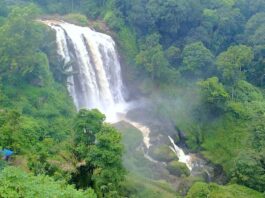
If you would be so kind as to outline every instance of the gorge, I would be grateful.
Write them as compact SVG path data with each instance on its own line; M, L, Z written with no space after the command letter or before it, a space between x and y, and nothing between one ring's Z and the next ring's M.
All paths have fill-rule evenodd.
M131 111L145 111L145 104L141 104L141 101L126 101L125 97L128 91L126 89L123 82L121 72L121 67L114 40L109 36L105 34L97 32L87 27L83 27L64 22L64 21L50 20L42 21L56 32L57 52L59 56L68 67L66 69L69 74L67 81L67 88L78 111L83 108L90 109L96 108L106 115L106 122L115 123L120 121L124 121L136 128L143 134L143 144L139 148L143 153L146 159L153 163L157 164L157 171L165 172L168 163L158 161L150 156L149 153L152 149L152 145L168 145L175 155L178 160L186 165L193 175L197 175L199 170L199 174L206 172L207 177L211 177L209 172L204 166L206 163L195 155L186 155L182 149L175 143L172 137L165 135L166 139L161 142L160 138L157 138L155 134L152 135L152 123L144 123L145 115L140 116L136 119L127 115ZM167 177L171 178L170 173L167 173ZM161 120L159 125L163 126ZM162 136L159 133L158 137Z

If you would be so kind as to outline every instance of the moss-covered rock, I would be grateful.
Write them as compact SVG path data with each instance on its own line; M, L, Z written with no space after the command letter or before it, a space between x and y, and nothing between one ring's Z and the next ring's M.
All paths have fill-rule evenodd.
M167 165L168 172L169 171L172 175L181 176L188 176L190 175L190 171L187 166L183 163L180 162L176 160L172 161Z
M151 147L151 149L150 153L149 153L152 158L158 161L169 162L173 160L178 160L178 158L174 152L166 145L161 145L163 146L155 147Z

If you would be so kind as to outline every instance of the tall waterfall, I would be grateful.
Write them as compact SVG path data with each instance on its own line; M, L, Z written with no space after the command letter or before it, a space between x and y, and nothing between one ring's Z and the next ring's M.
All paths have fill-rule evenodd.
M50 27L56 31L56 37L58 48L58 53L64 61L64 64L69 64L68 72L72 72L73 74L67 78L68 84L68 89L72 97L77 109L86 108L97 108L106 115L109 122L116 121L118 112L123 113L126 105L123 94L123 84L121 76L121 69L118 56L115 49L115 43L110 36L97 32L87 27L82 27L60 21L45 21Z

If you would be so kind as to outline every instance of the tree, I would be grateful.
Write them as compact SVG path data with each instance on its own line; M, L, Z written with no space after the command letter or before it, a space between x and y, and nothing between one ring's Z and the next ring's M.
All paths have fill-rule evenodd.
M159 34L152 34L145 38L145 39L141 47L142 49L138 55L136 57L136 63L139 65L143 66L143 69L151 76L152 80L157 81L155 82L164 81L169 81L173 79L175 74L175 72L171 67L170 69L169 64L166 58L162 47L159 43L159 38L160 38Z
M78 145L84 144L87 146L95 143L95 135L101 130L103 123L104 119L105 121L105 116L96 109L93 109L89 111L84 109L80 110L75 120L74 131L75 129L75 143Z
M181 50L178 48L174 46L170 46L165 52L165 55L167 59L171 66L176 67L178 67L176 66L180 63L181 55Z
M201 5L199 1L193 0L177 0L179 1L171 0L149 0L146 6L147 13L150 13L154 21L155 26L158 31L161 35L163 39L163 43L170 44L181 35L181 36L198 24L201 17Z
M32 81L40 81L45 80L49 81L48 76L48 60L45 54L40 51L40 48L44 39L43 35L44 29L43 25L33 20L38 12L38 10L35 6L31 5L31 6L21 8L15 7L9 15L3 26L0 27L0 55L1 53L0 62L0 75L7 77L12 80L17 82L22 79L26 79Z
M251 17L248 21L245 28L245 35L247 39L246 39L250 45L255 46L265 45L264 39L265 27L264 22L265 24L265 12L260 12L262 13L258 13Z
M77 173L73 175L72 180L78 187L85 188L91 185L95 187L97 194L101 197L106 197L107 195L118 194L120 182L123 181L125 172L122 165L122 156L123 148L121 144L121 134L114 128L106 124L104 124L105 116L95 109L91 110L86 110L82 109L78 114L76 118L74 127L75 135L73 149L81 165L78 168Z
M185 47L182 54L183 60L182 66L180 70L181 70L181 72L187 75L191 78L202 78L206 77L213 71L214 57L210 51L204 46L202 42L195 42L197 43L193 43L186 46Z
M19 145L24 141L19 139L18 137L21 130L21 114L16 111L10 111L12 112L7 112L1 113L1 115L0 120L1 118L0 127L1 132L0 135L0 145L4 147L5 148L12 148L12 150L19 151L20 149Z
M256 13L263 12L265 9L265 2L262 0L249 1L245 0L237 0L236 3L236 7L238 7L240 9L241 13L245 15L248 18L255 14Z
M89 162L93 164L95 168L93 172L92 180L94 181L95 189L99 193L100 197L111 197L111 195L118 195L120 187L120 182L124 180L125 171L122 165L122 159L123 147L121 143L121 134L117 132L117 130L109 125L104 124L101 131L96 135L96 143L91 149L89 156Z
M198 84L201 90L201 91L203 102L211 111L216 113L217 112L221 110L224 110L225 106L225 102L228 100L229 96L229 95L222 84L220 83L218 78L217 77L213 77L204 81L200 81Z
M127 2L123 0L123 3L125 7L129 7L129 9L126 9L126 13L124 13L124 18L127 18L128 22L133 26L135 31L140 35L146 35L152 31L153 29L154 31L155 22L153 18L150 13L150 12L147 11L146 6L147 0L141 1L143 0L138 0L130 1L130 3L125 3Z
M65 14L67 13L77 11L75 10L80 9L81 5L80 5L82 0L59 0L54 2L54 1L52 2L48 0L27 0L31 2L35 2L43 8L44 8L45 11L50 13Z
M205 28L207 30L209 38L207 39L211 39L207 42L207 47L212 50L215 54L219 53L224 50L231 45L231 43L237 42L236 41L236 37L237 35L242 33L244 29L245 18L241 14L239 9L235 9L234 7L226 5L226 3L221 3L220 1L221 5L216 8L215 6L211 9L208 8L204 9L203 14L203 19L201 22L201 26ZM231 4L233 3L232 1Z
M157 45L157 46L151 48L140 52L137 56L136 59L137 64L142 65L143 65L145 70L149 73L153 81L154 80L158 80L162 78L163 73L168 66L168 63L166 59L162 50L162 46L161 45Z
M254 55L254 59L247 69L247 73L246 74L247 78L250 82L254 83L259 86L264 86L265 78L265 44L264 40L265 30L265 24L264 26L265 20L264 21L265 16L265 12L261 12L252 16L248 21L245 27L245 36L247 43L253 47Z
M260 12L262 13L258 13L254 15L248 20L246 24L245 29L246 36L253 35L255 32L259 27L264 25L265 21L264 16L265 18L265 12Z
M243 79L244 79L245 68L251 63L254 57L253 53L252 48L244 45L240 45L236 46L233 46L228 48L228 50L220 54L217 58L217 59L216 63L217 67L222 74L223 79L226 84L234 85L238 80Z
M96 18L100 15L103 10L102 7L103 9L107 1L105 0L99 0L95 1L93 0L80 0L80 8L86 15L91 17L95 19Z
M264 153L259 153L252 151L247 151L249 152L245 152L241 153L237 159L235 159L234 169L232 174L233 180L240 184L245 185L249 187L257 190L261 192L264 192L265 186L265 179L264 158Z

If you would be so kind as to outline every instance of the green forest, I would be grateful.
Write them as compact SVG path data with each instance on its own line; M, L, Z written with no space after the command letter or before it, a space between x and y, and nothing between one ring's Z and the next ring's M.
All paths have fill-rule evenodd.
M86 198L116 198L120 197L145 198L165 198L176 197L199 198L265 198L265 0L79 0L0 0L0 149L11 149L14 153L8 162L0 159L0 198L43 198ZM76 111L74 104L68 93L66 85L68 74L66 65L58 59L54 32L39 20L43 19L61 19L80 26L88 26L112 36L116 42L122 63L123 77L138 92L150 98L156 107L155 114L164 117L185 132L187 146L191 152L198 153L215 165L220 166L225 176L225 183L206 183L199 180L189 181L189 189L184 193L172 191L167 184L142 179L126 168L124 164L131 164L131 159L124 160L124 156L134 155L127 151L135 145L128 145L129 139L139 139L137 132L125 135L118 130L125 127L117 127L105 122L106 116L96 109Z

